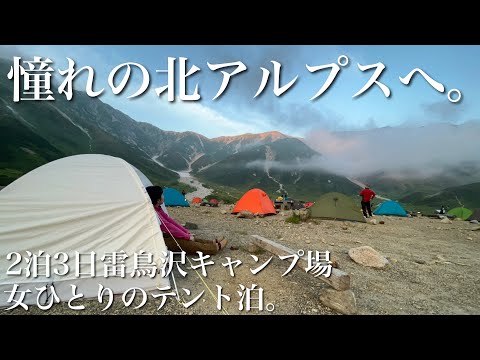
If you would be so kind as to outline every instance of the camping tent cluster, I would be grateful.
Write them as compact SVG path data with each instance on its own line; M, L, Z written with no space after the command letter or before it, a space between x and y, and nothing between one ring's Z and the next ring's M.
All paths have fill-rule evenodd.
M202 199L198 197L196 197L192 199L192 203L200 206L204 206L219 207L217 206L221 203L216 199L212 199L208 200L206 199Z
M340 220L348 221L367 222L359 208L359 205L350 197L344 194L335 192L323 194L316 202L302 203L294 200L292 208L297 209L305 208L309 209L310 217L317 218ZM254 214L261 214L265 215L276 214L274 203L262 189L251 189L244 194L236 204L232 211L233 215L242 211L249 211ZM404 217L409 215L398 202L389 200L384 202L374 211L375 215L399 216Z

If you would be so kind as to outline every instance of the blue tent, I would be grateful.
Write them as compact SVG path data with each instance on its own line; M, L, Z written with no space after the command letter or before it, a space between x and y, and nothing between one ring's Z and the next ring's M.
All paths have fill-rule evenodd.
M164 202L166 206L180 206L189 207L189 203L181 193L175 189L171 188L164 188L163 190L164 198Z
M378 207L374 210L373 214L378 215L390 215L406 217L407 213L399 203L395 201L390 200L384 202Z

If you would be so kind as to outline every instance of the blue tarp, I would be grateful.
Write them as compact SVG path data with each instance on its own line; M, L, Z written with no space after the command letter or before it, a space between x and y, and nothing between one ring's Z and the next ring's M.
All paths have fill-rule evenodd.
M189 207L189 203L181 193L175 189L171 188L164 188L163 192L164 196L164 202L166 206L180 206Z
M390 200L382 203L378 208L374 210L373 214L378 215L390 215L406 217L408 215L407 213L399 203L395 201Z

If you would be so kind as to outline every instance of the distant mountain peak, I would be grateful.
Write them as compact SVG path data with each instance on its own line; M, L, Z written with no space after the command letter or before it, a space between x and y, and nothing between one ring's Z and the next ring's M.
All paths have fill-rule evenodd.
M286 135L278 131L268 131L270 132L256 133L246 133L241 135L231 136L224 136L218 137L211 139L212 141L227 144L234 142L253 141L264 141L266 140L275 141L280 139L291 138L291 136Z

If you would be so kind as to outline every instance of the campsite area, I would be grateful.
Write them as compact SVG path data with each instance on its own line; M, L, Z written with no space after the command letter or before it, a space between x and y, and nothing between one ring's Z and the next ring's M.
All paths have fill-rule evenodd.
M231 214L232 205L222 205L213 208L196 206L169 209L170 215L182 223L190 222L198 225L198 229L192 230L199 238L212 239L221 234L228 240L228 246L211 258L215 263L206 267L207 275L202 282L188 264L181 267L187 272L186 278L174 271L177 286L185 301L190 301L205 290L197 302L186 308L172 297L168 297L163 308L158 310L162 299L149 297L147 303L139 309L134 309L135 302L129 307L125 307L121 295L117 295L111 308L102 312L106 304L101 304L95 299L77 301L85 306L84 311L69 310L67 303L55 304L49 311L43 311L31 305L28 311L18 308L11 311L2 311L3 314L216 314L270 314L301 315L338 314L319 301L319 294L330 286L296 267L283 277L283 273L289 268L291 260L282 260L268 252L259 251L257 263L247 249L253 235L259 235L295 250L329 250L339 269L348 273L351 278L351 289L355 295L358 314L480 314L480 261L478 257L480 242L480 231L471 231L477 226L466 221L454 221L442 224L441 220L422 217L409 218L376 216L377 224L314 219L298 224L285 223L292 211L281 212L277 215L251 219L239 218ZM240 283L246 287L256 284L264 290L264 305L274 304L274 311L252 309L239 311ZM352 261L348 254L350 248L369 245L388 259L389 264L381 269L363 266ZM217 310L215 300L209 292L206 285L217 295L217 285L222 286L222 294L230 295L230 303L223 298L222 305L226 312ZM234 278L229 273L228 268L221 265L227 262L226 257L243 262L234 271ZM251 271L266 262L272 255L272 260L264 269L254 276ZM189 289L190 297L185 291L180 289Z

